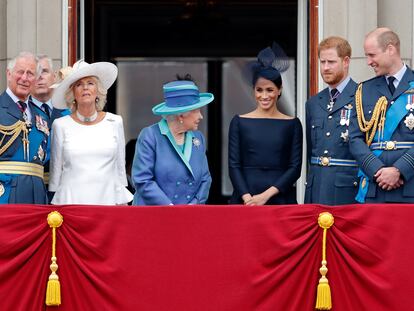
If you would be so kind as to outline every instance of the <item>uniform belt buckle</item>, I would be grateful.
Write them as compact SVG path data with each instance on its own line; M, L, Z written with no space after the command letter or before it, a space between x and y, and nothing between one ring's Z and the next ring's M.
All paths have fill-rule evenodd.
M329 166L330 162L330 157L320 157L320 165L323 166Z
M387 141L385 145L385 150L395 150L396 148L396 141Z

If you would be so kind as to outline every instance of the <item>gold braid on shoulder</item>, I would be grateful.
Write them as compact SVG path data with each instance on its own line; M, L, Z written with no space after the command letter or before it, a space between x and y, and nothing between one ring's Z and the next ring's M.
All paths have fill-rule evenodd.
M356 107L357 117L358 123L360 130L366 134L366 142L369 147L372 142L378 127L379 131L379 139L381 139L383 135L385 121L385 117L387 106L387 100L385 96L380 97L375 105L374 112L373 110L372 118L368 121L365 120L362 101L362 83L360 83L357 89L355 96Z
M20 120L15 123L9 126L0 125L0 132L3 136L0 140L0 155L1 155L10 147L20 134L23 130L23 137L22 139L24 144L25 150L27 147L26 145L28 141L27 134L28 136L28 130L25 122L24 122ZM3 145L3 142L6 136L11 136L7 143Z

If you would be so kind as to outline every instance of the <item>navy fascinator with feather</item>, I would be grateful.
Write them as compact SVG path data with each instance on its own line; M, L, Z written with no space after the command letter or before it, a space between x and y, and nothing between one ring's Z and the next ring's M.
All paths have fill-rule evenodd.
M258 53L257 60L249 63L248 68L251 75L251 79L253 86L254 86L258 78L262 77L269 80L274 81L280 78L282 72L286 71L289 67L289 60L287 56L281 47L274 41L272 47L268 47L262 50Z

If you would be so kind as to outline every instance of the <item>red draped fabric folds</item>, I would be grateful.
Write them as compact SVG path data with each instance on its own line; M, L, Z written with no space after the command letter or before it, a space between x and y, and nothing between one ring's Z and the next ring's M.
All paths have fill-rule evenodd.
M414 310L414 274L411 269L414 258L414 205L389 204L385 205L367 205L334 207L311 205L247 207L241 206L201 206L141 207L4 205L0 207L0 311L57 310L176 311L306 311L314 310L322 251L322 229L316 224L319 213L327 211L333 214L336 223L328 230L327 247L328 277L331 288L333 311L368 310L382 311L399 310ZM51 254L52 236L46 220L48 212L58 210L64 218L63 225L57 229L57 273L61 281L62 303L60 307L45 307L45 297Z

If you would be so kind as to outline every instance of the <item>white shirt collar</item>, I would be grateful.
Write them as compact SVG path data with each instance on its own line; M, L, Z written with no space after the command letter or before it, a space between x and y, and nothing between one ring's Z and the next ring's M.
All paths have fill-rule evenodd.
M11 97L13 101L17 104L18 100L19 101L21 100L9 89L11 88L7 88L6 91L7 94ZM23 101L27 104L28 104L28 98L25 99L27 100Z
M407 67L405 63L403 63L403 65L401 69L395 74L393 75L395 78L394 82L394 86L397 88L405 73L407 69ZM392 75L385 75L386 81L390 76Z
M42 105L44 102L38 101L35 97L31 96L31 98L34 104L40 108L42 109ZM51 101L52 100L47 100L49 101L45 102L48 105L51 111L53 108Z

